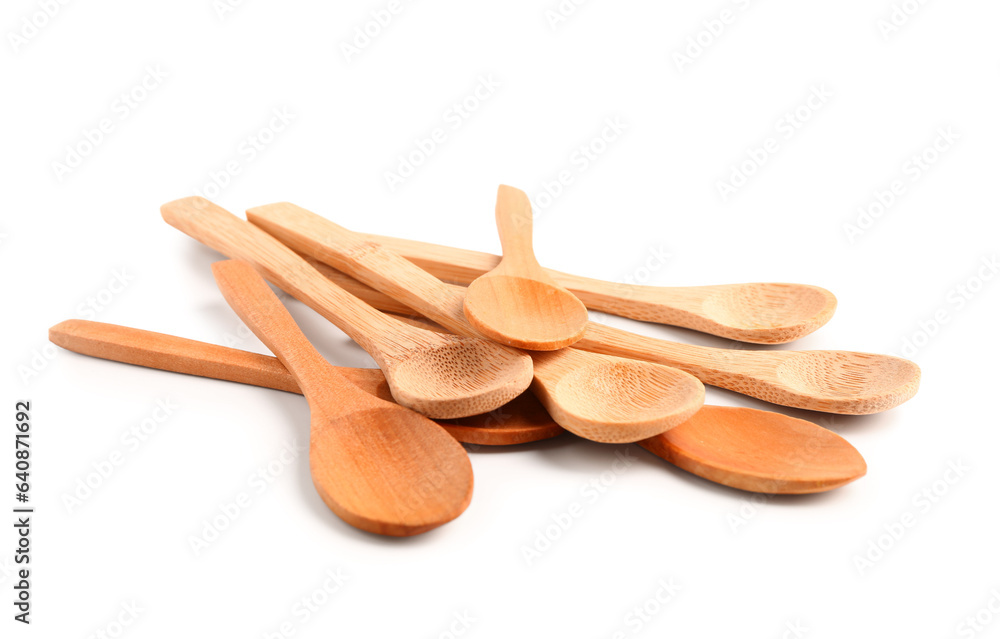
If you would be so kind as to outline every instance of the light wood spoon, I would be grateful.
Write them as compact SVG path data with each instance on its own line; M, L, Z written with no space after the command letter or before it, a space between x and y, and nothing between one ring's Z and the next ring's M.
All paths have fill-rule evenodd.
M855 448L839 436L815 424L773 412L705 405L691 419L668 431L637 444L680 468L716 483L748 491L781 494L822 492L848 483L865 474L866 464ZM297 383L285 367L274 357L132 328L81 320L67 320L49 329L50 341L73 352L115 361L300 393ZM526 393L489 415L437 422L460 442L486 445L517 444L545 439L564 432L530 393ZM377 369L337 368L339 372L365 391L382 399L391 400L384 378Z
M843 414L870 414L890 409L912 398L919 388L920 369L914 362L893 356L835 350L787 351L760 351L723 349L682 344L638 334L590 321L586 334L573 348L659 363L686 371L708 384L777 404L809 410ZM333 268L320 268L323 274L377 308L398 313L413 313L413 308L368 286ZM301 252L312 251L319 257L321 248L302 243Z
M498 189L495 216L504 256L496 267L479 277L469 285L464 302L464 315L480 333L498 342L525 349L545 351L556 350L571 345L583 336L588 319L587 309L579 299L555 282L538 263L532 250L532 213L531 204L525 192L503 184Z
M302 394L298 384L280 361L275 357L145 330L73 318L49 328L49 340L62 348L93 357L163 370L253 385ZM548 439L564 432L551 418L531 392L525 392L507 404L489 413L450 420L434 420L459 442L483 445L512 445ZM336 367L339 373L367 393L385 401L393 401L383 373L378 368L358 368Z
M639 320L682 327L745 342L768 344L787 343L813 332L830 320L836 308L836 297L826 289L809 285L785 283L753 283L684 287L661 287L611 282L545 269L556 282L570 291L590 309ZM493 254L380 235L365 234L368 238L403 256L443 280L467 284L498 266L501 258Z
M662 432L687 420L703 403L704 387L698 380L676 369L634 360L596 355L571 348L548 352L530 352L534 362L533 391L555 420L564 428L580 436L597 441L613 443L633 442ZM377 289L411 307L447 329L461 335L477 334L461 310L465 291L462 287L446 284L399 256L321 217L287 202L248 209L249 219L293 248L350 273Z
M393 536L409 536L428 531L457 517L470 503L473 485L472 469L465 449L439 426L426 417L396 404L376 398L356 387L314 349L257 271L247 261L231 260L213 264L213 272L223 296L248 327L282 361L306 396L311 412L310 466L314 484L327 506L348 523L366 531Z
M160 211L167 222L192 237L228 256L249 261L269 280L334 323L372 356L385 375L393 396L398 403L434 418L453 418L486 413L511 401L527 388L532 378L532 362L525 354L482 339L445 335L406 325L381 313L334 284L292 251L266 233L203 198L191 197L164 204Z

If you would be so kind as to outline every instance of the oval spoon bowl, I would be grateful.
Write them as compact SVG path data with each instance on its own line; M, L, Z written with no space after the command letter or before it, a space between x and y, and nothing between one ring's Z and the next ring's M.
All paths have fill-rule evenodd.
M502 344L534 350L555 350L569 345L579 340L585 331L588 318L587 310L577 298L567 291L534 280L513 276L495 276L478 279L470 285L467 291L463 308L466 317L476 330L483 335ZM537 308L546 308L563 320L554 323L549 316L539 314ZM516 340L509 337L516 334Z
M862 455L848 442L837 434L810 422L776 413L746 408L706 406L688 421L659 436L638 443L644 448L678 467L708 480L738 489L769 494L803 494L827 491L847 484L865 475L867 467Z
M647 362L617 358L591 358L575 360L572 369L549 383L544 362L536 361L536 370L543 369L541 375L537 375L532 388L555 420L566 429L584 438L607 443L625 443L638 441L661 433L684 422L700 409L704 400L704 386L699 380L677 369Z
M438 419L450 419L482 414L501 407L521 394L533 376L532 360L519 353L479 339L442 334L445 344L415 353L403 361L387 362L384 372L397 402ZM419 393L409 393L407 389L419 389Z
M315 488L328 507L348 524L373 533L391 536L411 536L431 530L458 517L470 504L473 481L472 471L461 445L443 429L421 415L387 406L358 411L313 424L310 445L310 467ZM387 473L371 467L371 459L357 454L358 447L368 450L380 450L379 465Z

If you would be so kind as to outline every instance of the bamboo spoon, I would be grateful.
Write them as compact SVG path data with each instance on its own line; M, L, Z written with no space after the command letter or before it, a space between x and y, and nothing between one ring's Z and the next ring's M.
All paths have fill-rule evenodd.
M375 398L355 386L314 349L283 306L251 264L237 259L212 264L216 281L228 303L254 333L280 358L306 396L311 411L310 466L314 484L327 506L348 523L369 532L394 536L409 536L428 531L457 517L469 505L473 485L472 468L465 450L439 426L426 417L391 402Z
M585 335L572 349L653 362L681 369L709 384L778 404L803 409L842 414L870 414L890 409L910 399L919 388L920 368L910 361L892 356L832 350L800 351L741 351L680 344L590 322ZM450 288L434 280L438 286L424 294L419 294L378 275L378 269L369 267L362 278L359 261L369 250L382 255L390 252L362 234L351 235L351 260L343 259L337 252L345 250L335 242L347 231L323 218L292 204L280 203L248 210L248 217L295 249L343 271L348 271L389 296L382 295L348 276L329 269L324 270L325 274L378 308L395 311L405 310L399 303L416 310L450 330L461 333L451 316L441 317L440 310L428 307L421 299L449 300L460 295L460 287ZM404 267L394 262L389 267L399 272ZM535 353L535 368L539 368L539 356Z
M687 422L662 435L639 442L640 446L669 462L693 474L717 483L747 491L774 494L803 494L827 491L847 484L865 475L867 468L863 457L851 444L837 434L811 422L772 412L745 408L706 406Z
M682 469L719 484L748 491L781 494L820 492L839 487L865 474L866 466L860 454L843 438L815 424L773 412L705 405L691 419L664 433L639 442L640 446ZM300 393L297 383L287 369L273 357L136 329L82 320L68 320L49 329L50 340L63 348L91 356L150 367ZM554 436L563 432L530 393L525 393L509 404L488 415L439 422L457 441L487 445L523 443ZM337 368L339 372L368 393L389 401L390 395L378 369Z
M525 349L548 351L563 348L577 341L583 336L588 319L587 308L572 293L557 284L538 264L532 249L532 215L531 204L525 192L502 184L498 190L495 216L504 255L497 267L478 278L469 285L464 302L464 316L482 334L498 342Z
M110 324L74 319L62 322L49 329L49 341L68 350L99 358L163 370L237 382L301 394L298 384L280 361L274 357L149 331ZM530 392L525 392L507 404L489 413L452 420L435 420L459 442L483 445L512 445L547 439L561 434L564 430L554 422ZM380 369L335 367L339 373L367 393L385 401L394 401Z
M704 388L696 379L675 369L637 361L586 353L572 348L556 351L531 353L534 363L533 391L558 424L580 436L597 441L613 443L633 442L662 432L685 421L703 404ZM292 247L348 272L419 312L449 330L462 335L477 334L461 311L465 289L444 283L404 259L341 227L294 205L283 203L254 208L247 211L248 218Z
M678 326L745 342L768 344L787 343L811 333L829 321L838 304L832 293L820 287L785 283L754 283L685 287L660 287L609 282L545 269L556 282L570 291L590 309L639 320ZM467 284L498 266L501 258L491 254L405 239L368 234L364 236L403 256L443 280Z
M308 305L339 327L373 357L384 373L394 398L398 403L434 418L454 418L486 413L507 403L523 392L531 382L531 360L524 354L485 340L439 334L404 324L377 311L329 281L292 251L267 234L203 198L191 197L164 204L160 211L167 222L192 237L230 257L244 259L254 264L269 280Z

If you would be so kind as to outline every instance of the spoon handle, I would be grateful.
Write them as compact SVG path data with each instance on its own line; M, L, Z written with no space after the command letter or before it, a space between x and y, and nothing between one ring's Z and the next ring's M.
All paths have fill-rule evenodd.
M330 392L332 386L339 386L338 391L345 390L360 394L359 389L349 384L338 383L342 377L315 349L301 331L289 313L261 276L248 261L236 260L227 260L214 263L212 269L218 286L227 302L248 327L278 358L291 374L307 399L321 397Z
M387 336L405 343L405 337L412 330L385 316L330 281L289 248L267 233L203 198L190 196L161 206L162 217L171 225L208 246L232 258L246 260L261 270L268 279L321 314L345 332L381 364L380 337Z
M495 210L495 218L503 252L503 262L514 267L521 273L541 270L534 255L532 243L533 228L533 220L531 204L526 194L521 190L502 184L498 189Z
M421 307L426 317L462 335L478 335L466 319L462 309L465 288L447 284L423 270L415 267L413 263L361 235L294 204L283 202L251 208L246 211L248 220L296 251L354 276L387 293L389 297L414 307ZM326 267L328 275L345 277L336 270ZM420 300L435 300L433 305L424 304ZM394 312L401 309L379 307Z
M160 333L111 324L75 319L70 319L49 328L49 338L54 344L71 351L99 358L168 371L237 382L292 392L301 393L298 386L280 361L270 356Z

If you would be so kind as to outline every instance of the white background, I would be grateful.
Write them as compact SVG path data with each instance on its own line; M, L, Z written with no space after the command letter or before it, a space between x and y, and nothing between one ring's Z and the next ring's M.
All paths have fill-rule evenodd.
M387 3L245 2L220 16L213 2L69 2L23 43L24 22L42 11L33 0L8 0L3 8L0 266L2 273L5 440L0 498L8 513L0 523L2 602L12 601L13 404L27 397L33 404L33 625L24 628L4 603L3 636L84 637L130 618L123 603L142 609L121 636L270 636L288 621L296 637L359 636L615 636L782 637L907 636L998 636L999 577L996 452L1000 437L994 408L998 278L980 277L981 265L1000 253L996 204L1000 55L995 2L925 3L888 33L892 2L589 2L553 26L546 14L557 2L406 2L381 33L349 60L342 47ZM263 351L218 295L208 267L218 256L161 222L159 204L200 191L234 212L277 200L291 200L352 229L497 251L492 204L500 182L528 190L536 204L536 253L548 266L610 280L686 285L791 280L825 286L839 297L839 310L827 327L785 348L829 348L901 354L908 339L923 371L922 390L910 403L877 416L845 417L775 409L822 423L852 441L869 463L866 478L819 496L764 498L710 484L634 447L597 445L567 436L542 444L470 452L477 481L472 505L460 519L416 539L380 538L354 530L330 513L313 490L304 456L292 463L259 495L248 477L308 433L307 405L296 395L120 365L46 348L46 328L64 319L84 317ZM302 304L290 308L319 349L336 364L372 366L368 356ZM208 549L196 555L189 540L242 491L253 501ZM523 551L574 500L585 512L530 566ZM446 140L393 191L384 176L439 126ZM115 450L126 460L82 504L68 509L64 498ZM770 137L779 148L725 199L718 184ZM856 559L908 511L917 519L874 565L860 571ZM845 229L897 179L906 190L853 241ZM329 569L349 578L305 624L293 606L322 586ZM121 435L152 415L160 398L178 407L135 451ZM608 117L628 126L584 171L576 150L600 135ZM580 492L626 451L637 460L594 502ZM638 332L727 348L729 341L678 329L613 320ZM295 118L251 159L240 145L268 125L275 108ZM68 173L56 167L106 117L114 128ZM457 128L451 106L473 93L483 76L500 84ZM830 95L787 138L777 121L804 105L813 88ZM134 109L115 102L142 81L148 66L167 76ZM915 175L912 160L949 127L958 137ZM129 283L96 313L85 307L123 268ZM772 408L749 398L709 388L707 403ZM539 196L563 169L573 180L554 200ZM231 160L240 171L224 188L205 188ZM668 603L655 603L661 579L680 588ZM951 462L970 468L952 486L942 483ZM679 61L692 37L708 44L688 62ZM942 494L925 509L913 497L936 487ZM978 611L987 623L980 632L959 624ZM714 38L703 32L725 11L728 22ZM959 305L959 285L976 290ZM656 611L640 623L636 606Z

